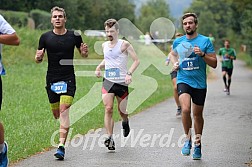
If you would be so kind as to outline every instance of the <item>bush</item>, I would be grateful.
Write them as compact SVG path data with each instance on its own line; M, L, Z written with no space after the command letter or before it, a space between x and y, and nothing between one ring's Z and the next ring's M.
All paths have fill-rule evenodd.
M38 29L43 30L50 29L51 27L51 21L50 23L51 14L45 11L37 9L33 9L35 10L31 10L30 15L30 17L34 20L35 24L35 28Z
M0 12L3 16L10 24L14 26L23 27L27 26L28 20L28 13L24 12L10 11L8 11L0 10Z

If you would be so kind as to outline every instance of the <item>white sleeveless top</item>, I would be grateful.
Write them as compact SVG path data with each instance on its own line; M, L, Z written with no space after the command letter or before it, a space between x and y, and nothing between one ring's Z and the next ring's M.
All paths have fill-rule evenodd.
M104 45L103 49L105 64L105 69L104 78L112 82L117 83L125 83L125 79L127 71L127 65L128 55L127 55L121 51L121 47L124 41L120 39L119 39L115 46L112 48L109 47L109 41L105 42Z

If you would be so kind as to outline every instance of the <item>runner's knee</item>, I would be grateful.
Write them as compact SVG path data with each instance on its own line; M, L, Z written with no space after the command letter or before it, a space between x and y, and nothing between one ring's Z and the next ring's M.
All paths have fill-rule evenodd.
M183 109L182 107L182 110L183 114L190 114L191 112L192 111L188 108Z
M113 106L105 106L105 112L111 114L113 111Z
M194 119L201 118L203 118L203 116L202 112L194 112L193 115Z

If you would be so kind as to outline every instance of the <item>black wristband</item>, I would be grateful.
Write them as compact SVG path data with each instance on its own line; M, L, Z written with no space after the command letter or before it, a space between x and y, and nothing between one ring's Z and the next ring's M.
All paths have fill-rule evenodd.
M205 51L204 54L201 56L202 58L205 57L206 53L205 55Z

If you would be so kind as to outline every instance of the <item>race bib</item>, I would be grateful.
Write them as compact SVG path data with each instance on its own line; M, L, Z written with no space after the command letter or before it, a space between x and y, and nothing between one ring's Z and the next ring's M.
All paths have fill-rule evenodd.
M184 60L183 60L181 65L183 70L192 70L199 69L199 62L198 57L195 57L191 58L184 58Z
M226 56L223 56L223 61L227 61L231 59L230 58Z
M67 91L67 83L63 81L59 81L61 82L53 83L51 86L51 90L56 93L59 94L68 92Z
M119 78L120 76L120 69L118 68L109 68L111 69L107 69L106 68L105 73L106 78Z

